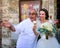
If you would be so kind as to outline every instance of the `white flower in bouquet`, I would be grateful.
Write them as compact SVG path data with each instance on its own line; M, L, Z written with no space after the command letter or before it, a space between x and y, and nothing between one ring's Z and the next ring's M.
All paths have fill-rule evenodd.
M53 27L51 23L46 23L48 22L44 23L43 23L40 28L44 28L50 31L52 31Z
M47 40L49 35L52 35L53 32L55 35L56 31L56 26L50 23L46 22L46 23L41 24L40 28L37 30L41 33L42 33L46 34L46 38Z

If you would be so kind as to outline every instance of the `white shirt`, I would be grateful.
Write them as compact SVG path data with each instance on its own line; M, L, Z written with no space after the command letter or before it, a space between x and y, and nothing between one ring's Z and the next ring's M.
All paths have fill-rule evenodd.
M34 25L32 21L31 23L31 20L29 18L25 20L20 23L16 26L15 25L16 33L19 33L19 37L17 41L17 45L16 48L35 48L37 43L35 42L37 42L36 38L37 39L33 31L33 27Z

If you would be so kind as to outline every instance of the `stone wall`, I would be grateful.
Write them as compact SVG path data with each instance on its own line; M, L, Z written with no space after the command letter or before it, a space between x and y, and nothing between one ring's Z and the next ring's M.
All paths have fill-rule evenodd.
M49 16L52 16L52 18L50 19L54 20L54 12L55 14L54 9L54 0L52 1L53 0L49 0Z
M6 1L3 0L3 20L8 20L12 23L14 24L19 22L19 18L18 20L19 16L19 1L17 0L4 0Z
M57 13L57 3L56 5L57 1L56 3L57 0L42 0L42 8L46 8L48 10L49 14L49 16L52 16L52 20L56 19ZM49 17L49 19L50 19L50 18Z
M2 17L2 21L7 20L13 24L15 24L19 23L19 0L2 0L2 13L3 11ZM2 27L2 48L10 48L8 47L12 48L14 47L11 47L11 44L14 43L10 41L12 40L11 37L11 31L9 29ZM13 34L14 34L14 33L13 32Z

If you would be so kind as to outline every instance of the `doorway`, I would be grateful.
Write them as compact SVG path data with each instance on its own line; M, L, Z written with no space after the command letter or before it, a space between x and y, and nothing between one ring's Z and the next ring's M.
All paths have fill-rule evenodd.
M42 0L19 0L19 22L21 22L21 21L26 19L27 17L28 19L29 14L29 10L33 9L34 8L37 12L38 14L40 9L41 9L42 5Z
M57 30L56 37L59 43L60 43L60 0L57 0L57 18L59 21L57 24L57 26L59 30Z

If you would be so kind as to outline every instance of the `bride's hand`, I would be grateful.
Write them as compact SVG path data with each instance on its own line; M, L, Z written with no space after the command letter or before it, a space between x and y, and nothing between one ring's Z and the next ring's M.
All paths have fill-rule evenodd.
M51 32L50 37L53 37L53 34Z

